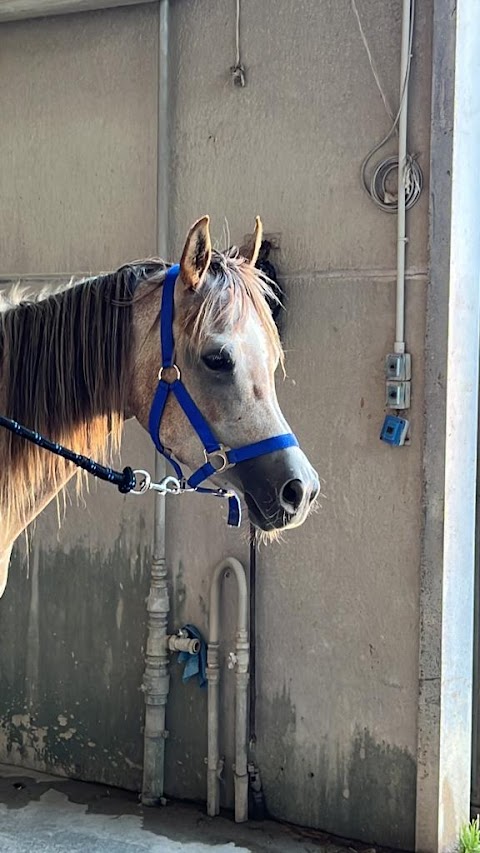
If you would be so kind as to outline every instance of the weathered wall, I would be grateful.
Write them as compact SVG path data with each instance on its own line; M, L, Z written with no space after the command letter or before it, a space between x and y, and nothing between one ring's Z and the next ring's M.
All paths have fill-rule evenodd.
M46 512L31 537L31 548L28 560L21 545L14 552L10 578L0 611L0 640L2 651L0 674L0 760L7 763L135 789L140 787L143 756L143 695L140 689L144 660L145 626L145 599L148 592L152 517L145 505L141 511L103 485L89 496L83 509L69 509L59 533L55 512ZM124 451L144 464L151 461L150 449L137 429L129 429ZM76 493L71 489L74 506Z
M234 5L218 0L176 0L171 14L173 163L169 207L172 220L172 256L178 257L186 229L196 216L209 211L219 243L226 216L233 240L240 240L260 212L267 230L281 235L276 260L288 297L285 325L288 379L279 385L282 404L307 453L325 479L322 508L300 529L259 553L257 757L272 815L371 841L412 848L414 825L421 501L422 382L427 244L427 194L410 214L407 302L407 338L414 365L411 445L395 452L378 441L384 410L383 359L394 339L395 219L376 210L359 188L358 167L367 151L388 130L388 120L374 82L350 2L246 0L242 3L242 47L248 82L244 90L232 87L229 69L234 61ZM14 151L21 174L9 190L11 211L0 215L0 233L6 235L5 272L103 268L154 248L155 122L154 7L2 27L0 43L9 80L0 94L10 134L0 136L0 157ZM58 763L67 771L78 761L81 775L136 787L140 771L121 772L111 764L111 743L130 743L128 760L140 762L140 683L143 628L140 612L148 585L142 556L130 585L120 630L115 625L121 586L130 575L130 552L139 520L128 511L129 537L123 536L117 516L122 501L102 490L101 505L88 503L90 515L71 509L59 543L43 521L39 526L39 608L47 613L54 595L56 619L78 607L79 590L57 579L75 562L77 578L109 575L103 599L88 585L105 623L97 629L89 612L84 640L67 618L60 631L78 643L67 650L96 669L91 687L83 681L53 702L45 691L35 707L34 725L52 727L59 714L76 714L74 703L91 689L109 722L108 733L90 712L81 718L97 748L93 759L75 732L66 747L56 731L47 766ZM189 620L206 630L209 575L217 560L231 553L248 562L247 537L226 531L216 503L192 497L167 505L168 560L172 581L172 628ZM195 685L182 686L179 667L174 666L168 715L167 790L170 795L205 798L206 698ZM28 712L28 698L22 686L26 631L35 597L32 565L28 582L18 568L0 608L1 647L17 662L8 682L8 715ZM397 104L401 5L394 0L356 0L389 100ZM430 0L419 5L412 86L410 147L428 167ZM226 678L224 803L231 803L232 695L230 673ZM234 582L227 579L225 603L227 641L234 632ZM40 659L51 653L50 620L40 623ZM57 676L76 680L63 655ZM120 694L130 714L124 725L117 716ZM120 691L113 698L102 670L105 666ZM97 558L95 542L106 530L108 537ZM15 635L10 608L21 610ZM18 727L7 726L7 737L18 740ZM24 63L25 44L33 58L37 65ZM133 438L123 454L131 459Z
M137 8L1 25L0 34L3 85L0 100L2 123L0 161L8 166L3 175L0 212L1 254L1 273L64 273L106 270L128 259L144 256L155 251L156 217L156 100L157 96L156 11L151 5Z
M156 251L156 11L154 7L132 9L0 26L2 66L0 157L2 164L2 202L0 206L1 274L30 274L110 269L124 261ZM5 596L0 603L0 760L134 788L140 786L143 749L143 695L140 691L145 637L145 599L148 592L153 502L132 502L107 486L93 486L85 506L76 507L75 489L59 532L55 505L38 520L27 564L21 542L16 550ZM138 427L128 425L123 454L125 460L151 469L153 456L149 440Z
M258 757L269 810L276 816L349 835L408 847L413 846L418 665L418 588L421 512L422 382L427 243L427 194L410 215L407 337L414 364L411 447L394 452L378 441L384 408L383 358L394 340L395 219L377 211L360 190L358 172L362 158L389 128L384 108L375 86L350 2L288 2L244 0L242 7L242 54L248 81L244 90L233 87L228 71L234 60L232 9L228 3L200 1L174 3L172 29L174 175L172 179L173 249L179 254L186 225L195 214L210 211L220 240L225 216L235 241L247 232L254 214L260 211L267 231L280 234L281 249L276 258L288 296L285 330L288 378L280 387L280 398L294 428L325 481L322 508L301 529L285 536L285 542L261 550L258 583ZM169 562L175 588L181 590L181 614L205 624L206 571L233 546L211 506L197 502L194 525L190 508L168 507ZM187 744L198 743L198 716L205 720L203 702L179 704L188 694L178 687L170 705L169 790L180 795L204 796L202 749L196 748L195 774L184 760ZM357 4L389 100L397 104L401 4L369 0ZM427 171L429 138L429 47L430 3L419 4L412 89L410 145ZM231 765L231 700L227 712L227 765ZM228 771L225 799L231 802ZM229 579L229 594L234 597L234 581Z

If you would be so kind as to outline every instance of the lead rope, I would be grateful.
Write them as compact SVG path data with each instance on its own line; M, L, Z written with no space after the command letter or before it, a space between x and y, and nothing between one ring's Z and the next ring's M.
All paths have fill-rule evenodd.
M148 473L141 469L134 470L127 466L121 471L105 466L58 443L48 439L36 431L28 428L9 418L0 415L0 425L17 436L30 442L72 463L100 480L111 483L116 486L121 494L128 494L139 495L144 494L149 490L154 490L163 493L180 493L182 484L174 477L170 476L166 477L159 483L154 483Z

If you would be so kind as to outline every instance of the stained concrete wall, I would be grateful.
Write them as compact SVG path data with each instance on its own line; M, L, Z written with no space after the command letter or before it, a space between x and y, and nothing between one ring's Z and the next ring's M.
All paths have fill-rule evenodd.
M395 219L377 211L359 188L358 169L365 154L388 130L388 120L374 82L350 2L244 0L242 7L242 52L247 71L247 87L234 88L229 70L234 61L234 9L220 0L176 0L171 11L172 98L170 115L173 155L169 203L172 257L178 257L186 229L196 216L209 211L219 243L226 216L233 241L240 240L260 212L267 231L281 236L275 259L288 296L284 327L288 377L279 387L282 404L307 453L324 478L322 507L302 528L260 552L258 582L258 687L256 759L261 771L268 809L274 816L349 836L412 849L414 835L423 407L422 387L427 249L427 199L425 193L409 217L407 340L414 364L411 445L395 452L378 441L384 410L383 360L394 339ZM6 266L20 272L107 267L154 249L156 8L148 7L1 27L0 43L10 81L0 94L10 115L8 152L15 150L21 176L10 188L10 210L0 232L7 235ZM140 613L146 591L147 536L131 577L131 548L138 548L137 528L151 521L124 509L128 535L121 533L121 500L102 491L100 503L87 503L90 515L71 509L59 542L49 520L38 525L39 609L48 612L54 592L57 618L79 608L79 578L90 578L85 593L97 599L93 613L83 602L85 630L74 630L69 617L59 627L68 651L83 657L85 678L77 683L65 656L51 669L70 685L55 700L46 689L34 706L33 721L50 752L22 752L15 745L26 728L18 716L30 711L23 678L26 633L37 593L19 566L0 609L3 656L16 661L6 685L8 700L1 760L35 761L128 787L138 787L141 756L141 654L144 630ZM190 620L206 631L209 576L216 561L230 553L248 561L247 534L227 532L217 503L191 496L167 506L167 541L173 605L172 628ZM180 668L174 664L168 718L167 793L185 798L205 798L206 698L196 685L182 685ZM365 0L357 4L387 95L397 104L401 7L395 0ZM425 173L428 169L431 0L418 6L412 86L410 144ZM232 802L233 679L227 673L224 686L225 805ZM95 695L99 713L78 713L93 749L75 732L59 746L62 714L69 718L88 687ZM234 632L234 582L225 581L224 607L227 651ZM39 623L40 659L51 653L48 620ZM111 744L127 744L120 768L113 765ZM42 147L34 154L25 138L27 125ZM45 107L32 117L25 107L41 96ZM129 461L139 439L136 431L123 452ZM75 564L76 582L57 580ZM121 596L125 608L120 629L115 620ZM25 48L36 58L36 65L24 64ZM95 670L89 687L86 680L89 660ZM128 713L123 722L118 710L119 698ZM44 741L41 729L57 725ZM14 634L13 607L20 625ZM142 459L150 452L141 439Z

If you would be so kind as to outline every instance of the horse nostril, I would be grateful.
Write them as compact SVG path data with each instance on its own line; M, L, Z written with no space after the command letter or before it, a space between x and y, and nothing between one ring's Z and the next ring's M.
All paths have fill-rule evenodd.
M314 485L311 490L309 499L310 503L314 502L318 496L320 491L320 485L318 481L316 480Z
M297 479L293 479L285 483L280 492L280 502L285 511L291 514L295 513L302 503L305 493L304 483Z

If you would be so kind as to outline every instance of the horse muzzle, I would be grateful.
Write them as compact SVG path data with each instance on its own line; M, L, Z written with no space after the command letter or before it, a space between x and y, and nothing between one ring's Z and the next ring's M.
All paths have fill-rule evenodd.
M302 451L297 446L238 464L235 470L235 479L242 490L252 524L256 527L266 532L297 527L304 523L320 491L319 479L317 474Z

